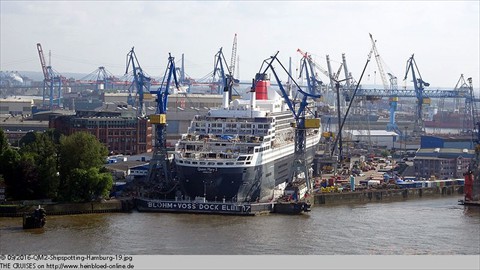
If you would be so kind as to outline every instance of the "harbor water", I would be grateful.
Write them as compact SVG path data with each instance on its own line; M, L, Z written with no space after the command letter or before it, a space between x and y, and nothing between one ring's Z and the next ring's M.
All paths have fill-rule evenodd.
M163 213L111 213L57 216L48 216L46 225L43 229L22 230L22 218L0 217L0 254L120 254L145 255L308 255L480 255L480 207L467 208L457 203L463 196L446 196L435 198L424 198L404 201L341 205L330 206L326 205L316 206L307 214L295 216L272 214L253 217Z

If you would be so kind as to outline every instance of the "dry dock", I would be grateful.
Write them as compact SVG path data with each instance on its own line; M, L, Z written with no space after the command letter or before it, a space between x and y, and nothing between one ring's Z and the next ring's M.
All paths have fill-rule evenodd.
M135 198L134 202L136 209L140 212L157 212L180 213L208 214L231 215L237 215L250 216L268 213L272 212L273 208L273 203L250 203L230 202L186 201L158 200L145 198Z

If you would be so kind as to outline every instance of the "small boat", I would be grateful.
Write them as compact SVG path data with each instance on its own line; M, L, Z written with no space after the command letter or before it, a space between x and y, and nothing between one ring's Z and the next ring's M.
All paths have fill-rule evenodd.
M313 204L313 197L309 194L307 186L304 179L302 180L293 182L288 184L284 191L284 195L276 200L273 211L274 213L285 214L299 214L303 212L310 212Z
M25 213L23 216L23 229L43 228L46 222L46 211L39 205L33 212L29 214Z
M311 203L304 201L293 201L287 202L283 201L279 201L275 203L273 213L284 214L292 214L290 215L300 214L303 212L309 212L311 207Z

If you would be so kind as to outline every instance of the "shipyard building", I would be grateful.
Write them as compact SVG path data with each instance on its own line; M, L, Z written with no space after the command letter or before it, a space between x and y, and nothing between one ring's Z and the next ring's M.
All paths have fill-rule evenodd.
M467 172L472 161L475 157L474 143L471 136L464 136L466 137L457 136L454 138L450 137L430 136L422 136L420 148L416 153L414 160L414 165L416 177L418 179L428 179L432 178L439 179L463 178L465 172Z
M49 128L54 128L63 134L68 135L78 132L84 131L93 135L108 148L110 154L115 154L134 155L142 153L147 153L152 151L152 126L147 118L126 116L119 112L109 112L79 111L73 116L61 116L51 119L49 123Z

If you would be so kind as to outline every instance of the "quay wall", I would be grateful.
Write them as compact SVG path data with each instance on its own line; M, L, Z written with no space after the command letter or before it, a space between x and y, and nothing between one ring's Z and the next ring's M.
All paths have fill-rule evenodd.
M318 193L314 195L314 205L327 205L338 204L359 203L374 202L407 200L408 199L415 199L425 197L442 196L463 194L463 186L445 186L443 187L431 187L419 188L397 189L371 189L351 192L329 193Z
M79 214L96 213L119 212L130 212L133 208L133 201L130 199L123 199L121 200L112 200L101 202L72 203L50 203L40 204L44 209L48 215L62 215ZM22 216L26 213L31 213L39 204L22 204L0 205L0 217L15 217Z
M346 204L376 202L399 201L411 199L416 199L424 197L447 196L463 194L463 186L454 185L456 186L432 187L400 189L372 189L350 192L349 191L332 193L318 193L314 195L314 205L325 205ZM132 199L118 199L101 202L73 203L41 203L41 205L46 211L47 215L62 215L115 212L130 212L134 207L134 203ZM26 213L30 213L40 204L31 202L29 203L21 203L6 205L0 205L0 217L19 217Z

